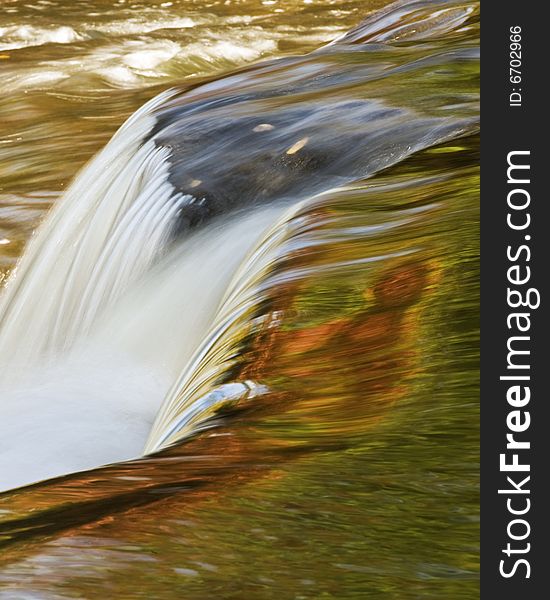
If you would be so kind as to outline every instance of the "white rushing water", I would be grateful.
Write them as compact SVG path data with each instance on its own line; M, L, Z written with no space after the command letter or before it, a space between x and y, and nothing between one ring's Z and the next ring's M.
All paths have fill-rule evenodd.
M165 155L139 143L154 121L148 115L158 98L133 117L76 180L32 240L0 299L0 348L2 359L0 370L0 491L35 481L141 456L157 412L165 397L205 337L235 272L284 208L275 206L220 220L176 244L167 244L180 199L167 181Z
M77 337L69 350L52 355L46 361L43 355L36 355L20 369L18 379L1 384L0 489L8 489L46 478L141 456L157 413L174 381L201 344L210 327L231 279L247 254L281 209L273 208L260 211L242 219L221 222L191 237L129 288L123 296L104 310L102 316L88 334Z

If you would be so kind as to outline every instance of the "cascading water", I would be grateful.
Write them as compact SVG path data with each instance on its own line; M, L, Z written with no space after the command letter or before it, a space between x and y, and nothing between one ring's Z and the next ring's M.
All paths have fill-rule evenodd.
M2 427L4 448L0 456L0 469L3 486L10 487L141 455L156 413L172 382L203 340L231 276L260 232L276 217L277 210L266 209L192 236L152 269L103 314L97 325L89 330L86 336L75 336L69 348L46 356L37 352L24 370L20 356L15 355L17 377L4 374ZM31 344L25 355L27 361L35 349ZM127 266L123 259L119 264L122 270ZM114 273L114 284L121 280ZM142 248L135 253L140 257ZM197 260L201 267L197 273Z
M402 2L382 11L334 43L306 56L262 63L187 90L163 92L137 111L76 179L32 239L0 298L0 332L2 416L1 488L7 489L55 476L132 458L163 448L195 432L223 406L264 393L268 388L252 379L228 380L239 348L224 341L233 327L247 331L280 262L295 251L292 233L309 212L324 213L326 198L346 192L338 187L353 184L426 148L475 131L477 120L476 88L467 86L476 64L476 5L460 2ZM360 257L333 263L331 269L363 264L368 258ZM440 37L452 38L439 49ZM397 250L384 258L404 254Z
M467 0L341 0L116 2L6 0L0 12L0 67L7 94L0 94L0 280L10 273L0 297L0 490L0 598L23 598L274 598L477 598L478 591L478 286L479 267L478 4Z

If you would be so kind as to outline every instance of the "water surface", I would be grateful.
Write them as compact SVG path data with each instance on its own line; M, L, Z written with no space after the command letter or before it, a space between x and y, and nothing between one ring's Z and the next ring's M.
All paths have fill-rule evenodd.
M17 490L0 496L2 559L0 597L88 598L106 595L123 598L471 598L478 596L478 137L471 134L428 148L366 180L359 177L344 189L334 189L310 201L288 218L286 229L251 301L212 345L197 374L196 397L206 390L245 380L261 387L261 394L208 413L211 428L155 456ZM173 85L193 85L205 78L261 59L307 53L351 28L382 2L267 2L6 2L0 21L0 65L3 91L0 101L0 269L7 275L36 225L86 160L101 148L129 114L158 92ZM470 110L477 93L476 64L456 62L421 76L434 81L429 110L447 110L452 119ZM396 49L402 60L475 46L475 33L458 30L420 46L407 38ZM395 106L414 106L423 90L405 71L391 92ZM357 93L349 81L337 93L348 99Z

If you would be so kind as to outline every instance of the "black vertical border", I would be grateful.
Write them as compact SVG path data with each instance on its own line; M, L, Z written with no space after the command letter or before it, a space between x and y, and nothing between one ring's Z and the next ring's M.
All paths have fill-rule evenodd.
M481 380L481 600L526 600L550 597L550 536L548 516L550 509L550 422L549 413L550 343L547 317L550 301L547 282L550 276L550 218L546 209L550 199L550 140L550 125L548 121L549 104L545 89L548 78L550 51L550 29L541 3L502 0L483 4L481 25ZM499 495L497 490L508 487L505 474L499 471L499 455L505 451L508 413L512 409L506 401L506 391L511 382L500 382L499 377L506 374L508 330L506 320L509 311L506 298L508 260L505 254L508 244L516 247L522 243L525 233L511 231L507 225L507 195L511 188L506 177L508 151L530 150L530 184L526 187L531 195L530 214L531 280L528 284L541 292L541 307L531 311L530 374L531 401L526 408L530 412L531 425L522 438L531 442L531 449L523 452L531 466L529 483L531 507L525 518L529 521L531 532L527 540L532 546L524 556L529 561L531 572L529 580L525 578L526 568L520 567L514 577L504 578L499 571L500 561L507 556L502 552L508 542L507 525L514 517L507 511L505 495ZM518 25L522 27L522 81L518 86L510 83L510 28ZM509 95L514 87L521 88L522 107L509 106Z

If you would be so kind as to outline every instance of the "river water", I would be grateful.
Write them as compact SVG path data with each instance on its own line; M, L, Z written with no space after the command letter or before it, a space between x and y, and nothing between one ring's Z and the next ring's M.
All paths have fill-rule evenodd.
M3 421L24 417L25 436L3 431L0 452L19 471L11 452L25 448L27 467L48 462L45 444L60 419L72 430L63 453L72 459L83 447L107 447L114 439L129 444L108 407L118 395L145 402L159 395L144 429L133 429L136 447L159 453L0 494L0 598L400 598L476 598L479 590L478 423L478 304L479 292L477 82L475 2L418 2L408 28L385 23L377 31L358 31L346 51L313 52L350 29L387 2L306 0L133 2L127 1L5 0L0 20L0 278L7 279L35 228L82 167L142 103L175 85L184 99L209 83L214 90L197 100L205 105L242 94L243 104L207 114L197 134L191 117L177 121L195 145L184 163L200 169L204 134L218 143L208 156L208 173L220 188L245 164L249 196L265 195L270 204L209 225L160 262L134 294L112 307L95 331L95 314L86 308L94 354L86 347L56 368L57 382L27 405L16 396ZM262 116L260 127L290 123L307 102L325 111L307 114L309 129L284 147L288 158L310 149L323 131L342 141L345 165L332 176L322 159L283 164L293 175L293 187L281 190L252 168L264 158L246 136L224 156L224 118L246 119L246 101ZM38 336L36 326L0 338L2 361L41 338L45 347L69 343L70 322L59 334ZM159 386L113 359L95 369L95 362L114 347L139 353L140 364L163 364ZM40 289L63 289L63 263L53 261L24 320L42 324ZM376 101L378 138L369 127L373 113L363 101ZM40 402L57 407L46 420ZM89 467L117 460L94 456ZM276 57L264 70L248 65ZM206 288L219 294L207 308ZM366 51L361 48L362 36L373 37ZM217 79L237 68L234 79ZM97 421L103 430L81 427ZM385 121L387 107L398 111Z

